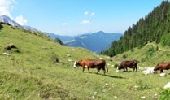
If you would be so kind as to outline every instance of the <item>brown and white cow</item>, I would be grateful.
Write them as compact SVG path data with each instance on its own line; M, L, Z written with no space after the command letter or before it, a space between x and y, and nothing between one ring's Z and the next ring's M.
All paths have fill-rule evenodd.
M168 63L161 63L157 64L155 68L154 69L155 73L156 71L160 71L161 74L163 71L163 70L167 70L170 69L170 62L166 62Z
M118 67L116 68L119 70L124 69L124 71L128 71L128 66L129 68L133 68L133 71L135 71L135 69L137 73L137 62L136 60L132 60L130 61L122 61Z
M89 72L89 68L97 68L97 73L101 70L103 70L104 74L106 73L106 69L108 73L108 68L106 66L106 61L102 59L83 59L79 61L76 61L74 64L75 69L77 67L82 67L83 69L83 73L85 70L85 68L87 68Z

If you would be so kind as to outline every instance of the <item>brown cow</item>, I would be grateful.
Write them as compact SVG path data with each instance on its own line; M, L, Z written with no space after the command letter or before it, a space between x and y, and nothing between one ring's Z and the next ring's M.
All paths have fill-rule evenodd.
M131 60L133 61L124 61L120 63L120 65L116 68L119 70L124 69L124 71L128 71L128 66L129 68L133 68L133 72L134 71L136 70L137 73L137 62L136 60Z
M106 68L108 73L108 68L106 66L106 61L102 59L84 59L79 61L78 61L74 63L74 66L75 68L81 66L83 69L83 73L85 70L85 68L87 68L89 72L89 68L97 68L98 72L97 73L102 69L105 75L106 71Z
M161 74L163 71L163 70L167 70L170 69L170 62L166 63L161 63L157 64L155 68L154 69L155 72L159 70Z

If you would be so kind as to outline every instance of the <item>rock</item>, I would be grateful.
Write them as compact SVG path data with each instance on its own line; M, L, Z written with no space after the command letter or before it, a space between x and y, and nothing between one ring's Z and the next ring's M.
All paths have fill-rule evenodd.
M117 74L119 71L120 70L116 70Z
M147 97L143 96L142 95L141 99L145 99Z
M161 74L158 76L164 77L168 75L165 73L159 73Z
M73 60L72 59L68 59L68 62L73 62Z

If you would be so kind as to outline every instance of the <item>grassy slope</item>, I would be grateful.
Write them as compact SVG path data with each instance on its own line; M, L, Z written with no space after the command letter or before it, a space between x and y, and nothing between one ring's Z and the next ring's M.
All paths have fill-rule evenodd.
M32 34L23 32L17 29L13 29L5 25L3 29L0 32L0 54L3 53L3 49L7 44L12 43L16 45L22 52L19 54L14 53L10 56L0 55L0 99L12 99L39 100L47 98L60 99L93 99L97 99L112 100L117 97L120 100L137 100L144 95L148 99L154 99L154 93L160 94L158 93L162 90L162 86L167 83L170 76L164 77L159 77L156 75L144 76L139 72L119 73L115 73L115 69L109 68L109 73L107 73L107 76L97 75L94 73L82 73L82 69L73 69L72 66L73 62L68 62L68 58L69 59L77 60L76 59L96 57L97 55L93 54L86 50L78 48L77 49L68 47L61 46L51 41L46 38L39 37ZM54 64L51 60L51 56L55 54L58 56L61 62L58 64ZM71 54L71 57L68 57L67 54ZM140 87L137 88L133 87L136 85ZM91 72L95 72L97 70L91 70Z
M161 45L157 44L156 45L153 41L152 43L149 43L145 46L141 48L136 48L127 52L126 52L122 54L117 55L114 59L116 60L114 61L120 61L126 59L136 59L140 62L139 65L143 67L154 66L156 66L157 63L162 62L169 62L170 60L170 47L166 46L168 47L162 47Z

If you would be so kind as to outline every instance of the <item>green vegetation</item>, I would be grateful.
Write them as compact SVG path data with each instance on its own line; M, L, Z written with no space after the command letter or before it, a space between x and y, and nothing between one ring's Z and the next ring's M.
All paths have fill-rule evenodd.
M20 29L10 28L12 26L4 25L0 32L0 99L7 100L5 99L38 100L44 99L65 100L73 100L91 99L100 100L98 99L107 100L111 100L115 99L122 100L137 100L144 96L149 100L159 98L159 94L162 90L162 87L167 83L170 76L164 77L160 77L157 75L150 75L146 76L139 72L134 72L122 73L124 72L116 73L115 70L117 69L110 66L116 62L121 60L118 60L120 56L127 59L133 56L128 53L124 57L120 55L115 58L114 62L109 58L105 56L101 55L97 55L92 53L85 49L68 47L60 45L53 41L42 35L36 35L33 33L26 32ZM105 76L102 75L102 71L98 76L96 73L96 69L90 69L90 73L87 72L83 73L81 68L74 69L73 66L74 61L79 59L86 58L98 58L101 57L107 60L107 63L110 63L109 69L109 73ZM4 48L10 44L15 45L21 53L15 52L7 52L10 54L4 54ZM143 51L147 54L151 54L148 56L154 57L155 52L158 52L155 44L152 49L148 49L148 47L141 49L147 49ZM159 47L160 52L163 56L168 57L170 56L168 49ZM138 52L140 49L134 49L134 54Z
M56 38L53 40L61 45L65 44L58 38Z
M132 50L130 50L121 54L119 54L114 57L114 61L118 62L124 60L135 59L139 61L139 63L140 61L139 66L146 67L150 67L148 66L152 67L156 66L157 63L162 62L169 62L170 60L170 47L166 46L168 47L160 45L159 45L153 42L151 43L145 44L147 45L141 48L135 48Z
M164 46L170 46L170 33L168 34L166 34L162 36L161 40L161 44Z
M161 92L160 99L161 100L169 100L170 98L170 90L163 90L165 91Z
M111 48L101 53L111 56L115 56L114 55L122 53L126 51L131 50L134 48L138 47L140 48L144 46L149 42L151 42L155 41L156 43L160 43L160 42L164 45L170 45L170 34L169 36L170 30L170 22L169 24L170 18L170 2L166 1L163 1L161 5L157 7L150 13L144 18L141 18L136 24L131 27L126 31L124 32L124 36L119 39L121 40L113 42Z

